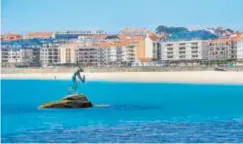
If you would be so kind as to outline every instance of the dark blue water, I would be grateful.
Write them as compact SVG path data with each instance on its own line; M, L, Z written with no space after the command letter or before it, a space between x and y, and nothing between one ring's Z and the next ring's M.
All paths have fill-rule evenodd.
M53 101L60 99L67 94L67 90L71 85L71 81L49 81L27 80L2 80L2 90L1 94L2 102L2 120L1 126L2 142L87 142L243 142L243 86L225 85L176 84L154 83L123 83L101 82L89 82L79 87L79 91L83 92L94 104L107 104L111 106L107 107L97 107L85 109L51 109L39 110L38 106L44 102Z

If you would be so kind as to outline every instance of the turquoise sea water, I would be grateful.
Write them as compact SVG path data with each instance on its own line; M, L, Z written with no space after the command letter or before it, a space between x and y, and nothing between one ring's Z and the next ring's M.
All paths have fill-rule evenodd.
M45 80L1 80L2 120L1 126L2 142L87 142L243 142L243 85L215 85L193 84L177 84L155 83L125 83L103 82L89 82L79 87L79 91L83 92L94 104L106 104L110 107L97 107L85 109L52 109L38 110L38 106L44 102L53 101L60 99L67 94L68 87L71 87L71 81Z

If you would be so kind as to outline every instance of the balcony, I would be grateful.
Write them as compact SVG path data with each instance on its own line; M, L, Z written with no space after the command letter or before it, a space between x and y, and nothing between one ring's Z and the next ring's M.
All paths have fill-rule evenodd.
M173 48L167 48L167 51L173 51Z
M185 59L187 57L185 56L179 56L180 59Z
M183 51L179 51L179 54L185 54L187 52Z
M167 56L168 59L172 59L174 57L172 56Z

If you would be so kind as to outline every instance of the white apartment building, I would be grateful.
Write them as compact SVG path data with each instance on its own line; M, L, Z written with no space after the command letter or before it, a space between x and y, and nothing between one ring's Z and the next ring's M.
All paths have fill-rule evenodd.
M43 45L43 46L40 51L40 61L43 66L46 66L54 64L60 64L60 52L59 45L55 44L47 44Z
M132 62L134 62L136 58L137 54L137 44L119 43L120 42L116 43L111 43L113 44L107 43L103 48L101 45L100 50L100 58L101 64L106 65L115 65L126 64Z
M11 48L7 50L7 53L5 51L5 59L4 59L7 63L12 64L30 64L33 60L33 49L15 49ZM7 55L7 58L6 56Z
M8 52L8 63L12 64L15 63L13 64L17 63L20 63L21 61L21 53L20 49L9 49Z
M0 50L1 52L0 51L1 57L1 64L3 65L8 63L8 48L3 47L2 46Z
M100 47L100 58L101 64L105 65L109 65L116 64L120 59L121 61L122 51L121 47L111 46L107 47Z
M121 61L124 62L130 63L135 61L137 56L137 44L130 44L127 46L122 47L122 52L121 50L122 54L121 53L122 57Z
M61 45L59 49L60 53L60 63L63 64L71 64L71 63L73 64L77 62L76 53L77 47L72 45L62 45L62 47Z
M194 40L190 41L179 41L165 42L161 44L162 46L162 61L170 63L177 62L177 63L186 62L190 62L194 63L195 62L199 62L202 60L206 60L207 56L207 43L206 41L198 40Z
M243 60L243 39L239 39L241 40L238 40L236 46L237 44L237 59L239 60Z

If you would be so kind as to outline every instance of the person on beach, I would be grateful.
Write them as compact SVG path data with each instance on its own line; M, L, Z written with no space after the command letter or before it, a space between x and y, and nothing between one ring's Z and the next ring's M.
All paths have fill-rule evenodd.
M83 68L82 67L78 67L80 68L75 72L74 73L72 77L73 86L72 87L70 91L71 92L73 92L77 90L78 85L77 76L79 80L83 83L85 83L85 75L81 76L81 73L84 72Z

